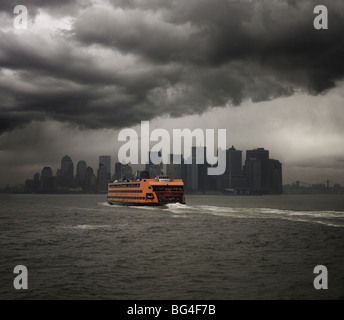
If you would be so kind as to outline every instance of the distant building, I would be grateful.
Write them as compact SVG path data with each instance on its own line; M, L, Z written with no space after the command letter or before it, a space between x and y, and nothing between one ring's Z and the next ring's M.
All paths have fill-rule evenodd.
M151 178L149 176L149 172L145 171L136 171L135 175L135 179L136 178L140 180L147 179Z
M209 166L209 165L206 161L206 147L193 147L192 149L194 154L195 154L196 159L193 158L197 167L197 175L198 173L197 182L197 189L203 191L204 191L209 188L208 187L208 180L207 170ZM197 159L197 154L203 157L203 164L198 164L196 163Z
M269 160L269 176L268 174L269 180L269 193L274 194L280 194L283 192L282 181L282 165L278 160L270 159Z
M134 178L132 167L128 164L124 164L126 165L122 165L122 179L129 180L133 180Z
M84 189L86 185L86 175L87 165L86 161L82 160L81 160L77 163L77 167L76 178L75 178L77 186L81 186Z
M223 189L242 189L246 187L247 183L247 178L243 175L242 162L242 150L236 150L233 146L226 151L226 168L225 172L223 176Z
M41 176L41 180L45 180L53 176L53 172L51 168L52 167L45 167L42 169Z
M107 191L107 187L109 179L108 178L108 173L107 169L103 164L99 164L99 166L97 174L97 188L99 192L103 192Z
M118 162L116 163L115 164L115 172L113 176L113 180L132 180L136 177L134 177L132 167L131 168L130 164L123 164Z
M181 169L181 176L184 182L185 188L187 191L191 191L193 192L197 191L216 190L216 179L212 176L208 176L208 168L211 166L207 163L206 154L206 147L200 146L192 147L191 159L189 158L182 164ZM203 159L203 163L197 163L198 159Z
M33 192L35 193L39 193L40 191L40 176L38 172L34 174L33 187Z
M85 191L89 193L94 193L96 190L96 183L97 179L92 168L91 167L87 167L86 172L85 190Z
M67 155L65 155L61 160L61 174L69 175L73 176L74 175L74 171L73 162L71 158Z
M27 179L25 182L24 192L27 193L34 193L34 180L30 179Z
M269 151L262 148L251 150L247 150L246 153L245 170L245 174L247 178L247 185L248 189L253 193L272 194L278 194L282 193L282 164L277 160L269 159Z
M72 159L67 155L65 155L61 160L61 168L60 173L58 177L58 182L60 187L73 187L74 185L74 167Z
M113 180L121 180L122 178L122 163L118 162L116 163L115 164L115 171L113 176Z
M45 167L42 169L41 176L41 192L44 193L51 193L55 192L55 180L53 176L53 172L51 168L49 167Z
M250 192L255 193L263 193L262 182L262 174L261 161L254 158L250 158L245 160L245 173L247 180L247 187ZM264 191L267 192L267 190Z
M153 158L151 157L161 157L161 152L154 152L150 151L149 154L149 162L145 167L145 171L148 171L150 176L150 178L154 178L162 174L163 172L163 164L162 162L158 164L154 164L151 159Z
M269 173L268 175L269 167L269 151L262 148L257 148L259 149L247 150L246 152L245 171L247 179L248 184L248 188L254 192L263 193L268 193L269 189Z
M193 166L190 162L194 163L195 159L193 156L193 154L191 154L191 161L186 158L185 161L186 162L185 167L185 177L184 184L185 190L190 191L196 191L198 188L198 173L196 165Z
M176 155L170 154L170 164L166 164L166 175L173 179L182 179L183 175L182 168L184 167L183 164L183 157L180 155ZM181 164L175 163L177 158L180 157L182 162Z
M99 156L99 168L101 164L102 165L106 168L107 176L107 180L110 180L111 178L111 156L105 155L101 155L103 156Z

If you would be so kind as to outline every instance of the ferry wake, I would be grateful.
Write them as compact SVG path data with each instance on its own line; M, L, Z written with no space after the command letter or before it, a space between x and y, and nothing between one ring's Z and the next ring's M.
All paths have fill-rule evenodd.
M110 204L118 204L134 206L142 205L147 206L162 206L171 203L178 203L185 204L184 184L182 179L171 179L167 176L159 176L153 179L147 178L138 178L133 181L123 180L125 181L114 181L108 183L108 187L107 202Z

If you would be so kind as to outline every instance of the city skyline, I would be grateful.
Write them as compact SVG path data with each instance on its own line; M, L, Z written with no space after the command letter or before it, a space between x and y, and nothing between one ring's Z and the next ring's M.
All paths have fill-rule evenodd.
M192 147L191 162L182 156L182 162L172 163L178 155L170 154L170 164L153 164L151 160L155 153L161 152L149 152L149 162L144 166L140 166L139 170L132 168L131 164L125 164L111 161L111 156L105 155L99 156L98 171L88 166L85 160L80 160L75 164L69 155L62 156L61 165L56 171L55 176L51 167L44 167L41 172L36 172L32 178L27 178L23 187L5 188L1 190L5 192L46 193L100 193L107 192L107 183L110 181L133 180L145 178L153 178L160 175L166 175L173 179L183 179L186 192L216 192L242 194L268 194L295 193L344 193L341 185L328 179L312 184L298 180L291 183L283 183L283 165L279 160L271 159L269 150L262 148L246 150L245 161L242 156L243 151L237 149L233 146L225 150L226 156L226 169L222 175L214 176L207 174L207 168L212 165L206 163L197 165L196 154L206 153L206 147Z
M232 147L224 151L226 158L226 167L221 175L210 175L208 169L218 165L206 162L207 146L193 146L191 151L190 158L181 155L182 159L178 159L178 154L169 154L170 163L163 163L161 156L161 151L148 151L148 161L142 169L133 171L131 164L114 163L114 171L112 171L111 156L105 155L99 156L98 169L96 170L89 166L85 160L79 160L76 165L68 154L61 158L61 164L54 175L51 167L45 166L40 173L36 172L32 179L26 179L24 189L20 187L12 189L8 187L4 188L4 192L46 193L68 193L73 192L92 193L107 192L108 181L121 180L130 181L145 178L153 178L166 174L173 179L183 179L185 190L189 192L203 192L207 191L228 192L240 194L282 194L282 164L277 160L269 158L269 150L261 148L246 151L246 159L243 164L242 151ZM161 159L160 163L155 163L157 156ZM204 161L199 162L199 157L203 157Z
M314 183L328 179L344 185L344 114L341 109L344 103L343 60L344 45L342 41L344 8L341 1L335 0L327 3L329 26L328 30L316 30L313 25L315 1L234 1L220 0L120 1L86 0L81 2L66 0L57 5L52 2L22 3L29 8L28 30L16 30L13 25L13 4L4 0L0 5L0 20L2 27L0 34L0 91L2 99L0 109L0 186L21 183L28 173L41 170L41 162L56 168L62 152L76 159L84 159L96 169L97 155L108 154L115 158L120 145L117 139L120 128L136 128L141 121L150 121L152 129L163 128L170 131L176 128L228 129L227 146L238 145L244 150L262 147L272 150L284 165L284 181L288 183L298 180Z
M75 179L77 176L77 167L80 162L85 162L88 167L94 168L95 173L97 176L97 169L99 168L99 164L106 158L111 158L108 160L110 170L106 171L110 174L111 179L115 174L115 166L118 162L117 155L112 156L108 155L104 155L91 157L94 161L90 161L85 159L77 159L77 162L73 161L74 156L70 157L67 153L61 160L57 160L51 164L47 164L45 165L39 164L36 169L31 170L32 176L38 172L40 173L43 167L48 167L52 169L52 174L55 176L59 175L59 172L62 168L62 162L64 157L68 157L72 159L73 164L73 170ZM317 180L308 180L301 177L294 177L294 180L286 178L283 174L283 185L286 185L302 181L302 183L311 185L313 184L325 182L328 180L332 180L332 184L341 184L341 179L334 180L327 176L322 176ZM29 173L23 173L19 178L17 182L15 183L12 181L6 183L5 184L3 180L0 188L10 185L11 187L23 185L23 181L26 179L30 179ZM141 170L141 171L146 169L147 165L143 164L134 164L128 163L133 169L134 171ZM170 163L173 164L173 158L174 154L170 153ZM242 162L245 163L246 159L246 155L242 157ZM235 149L233 144L232 147L225 149L228 151L233 148ZM226 160L227 162L226 166L228 166L228 161L229 159L227 154ZM252 148L255 149L265 149L261 147ZM165 171L167 165L163 164ZM195 146L191 148L204 148L202 147L195 147ZM194 158L192 162L197 162ZM111 159L117 159L115 160L109 160ZM182 153L183 160L184 158Z

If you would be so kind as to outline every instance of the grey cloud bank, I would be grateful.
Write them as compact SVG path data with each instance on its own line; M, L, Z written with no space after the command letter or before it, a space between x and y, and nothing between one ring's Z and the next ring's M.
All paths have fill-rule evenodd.
M290 96L297 90L303 90L311 94L319 94L331 89L344 73L344 43L340 40L344 31L343 17L344 11L341 1L332 1L328 4L330 29L319 31L313 28L315 1L259 1L194 0L182 1L119 1L115 2L65 1L57 3L53 1L34 1L26 4L36 14L46 11L49 15L72 16L73 22L71 30L57 31L45 37L31 31L18 33L11 31L0 33L0 91L2 96L1 117L1 132L14 129L33 120L53 119L68 122L86 128L118 128L123 126L124 120L129 126L138 123L143 119L149 120L165 114L180 117L186 114L201 113L213 106L240 105L245 97L260 102L282 96ZM13 2L3 1L0 9L11 12ZM36 26L43 34L44 26ZM119 59L123 60L123 65L115 62Z

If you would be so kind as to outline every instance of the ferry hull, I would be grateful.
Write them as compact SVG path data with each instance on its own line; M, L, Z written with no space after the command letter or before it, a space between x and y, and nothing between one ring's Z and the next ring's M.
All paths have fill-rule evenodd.
M109 201L107 202L111 205L115 205L132 206L163 206L168 204L169 203L155 202L151 203L141 202L136 202L118 201Z

